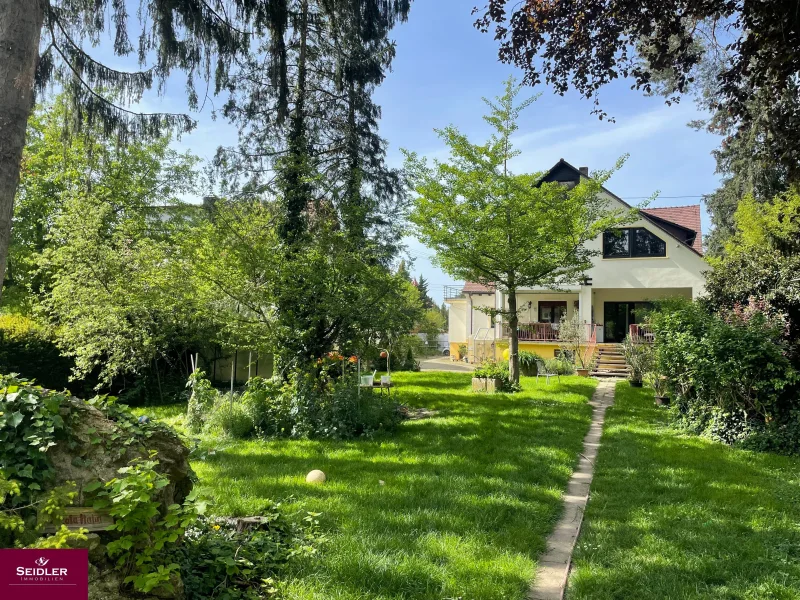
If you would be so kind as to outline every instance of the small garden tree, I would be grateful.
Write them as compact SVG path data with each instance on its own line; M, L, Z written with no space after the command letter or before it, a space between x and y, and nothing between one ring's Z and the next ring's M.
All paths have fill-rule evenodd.
M504 95L493 101L486 101L492 111L483 119L496 131L485 144L473 144L452 125L436 132L450 149L450 161L434 161L432 166L412 152L405 152L407 171L416 197L411 218L420 240L435 250L437 263L453 277L495 285L508 294L508 307L489 312L507 317L511 332L509 359L512 383L519 382L517 289L524 287L541 286L553 287L577 281L590 265L594 252L584 244L627 218L627 211L613 209L600 193L602 185L625 160L620 158L614 170L595 172L592 179L585 178L572 189L558 183L544 183L540 173L518 174L512 172L509 163L518 153L511 144L519 115L533 100L514 103L522 87L509 78Z

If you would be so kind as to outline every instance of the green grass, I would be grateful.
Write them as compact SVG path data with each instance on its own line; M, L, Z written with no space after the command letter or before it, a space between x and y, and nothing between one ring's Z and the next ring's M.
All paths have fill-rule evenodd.
M667 426L667 411L653 406L652 391L632 388L625 382L617 385L615 404L608 412L590 500L576 554L568 596L569 600L640 599L778 600L800 598L800 458L754 453L732 448L701 438L684 435Z
M525 378L523 393L511 395L472 394L469 373L394 373L397 398L408 405L440 411L433 419L405 422L396 433L368 440L334 442L294 440L221 442L214 444L216 453L193 463L203 492L213 498L217 513L233 515L257 514L263 499L282 501L289 510L321 512L320 522L329 536L318 559L303 565L285 582L287 599L470 599L522 600L534 574L537 556L545 550L545 540L561 511L561 496L577 459L592 414L587 402L595 386L595 381L570 376L547 386ZM321 468L329 478L322 487L305 484L306 473ZM166 409L145 409L154 417Z

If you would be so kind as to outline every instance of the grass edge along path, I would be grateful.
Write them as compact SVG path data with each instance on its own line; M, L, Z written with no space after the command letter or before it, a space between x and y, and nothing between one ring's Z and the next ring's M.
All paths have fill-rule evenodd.
M652 390L631 388L627 382L618 383L615 404L607 413L604 435L581 535L575 550L567 595L567 600L607 600L629 598L640 600L800 600L800 458L745 451L678 431L670 426L668 410L654 406Z
M397 433L368 440L342 441L277 440L205 441L203 445L216 451L192 465L199 477L201 490L212 497L220 514L257 514L259 505L268 499L282 502L286 510L321 512L321 524L330 537L316 560L305 563L281 582L283 597L288 600L415 599L523 600L534 576L537 557L546 550L546 539L562 511L562 494L577 463L592 412L588 402L596 382L580 377L563 377L561 383L524 378L522 393L489 395L470 392L470 373L393 373L398 401L439 412L434 418L404 423ZM310 486L303 481L306 473L317 467L328 473L328 481L323 486Z

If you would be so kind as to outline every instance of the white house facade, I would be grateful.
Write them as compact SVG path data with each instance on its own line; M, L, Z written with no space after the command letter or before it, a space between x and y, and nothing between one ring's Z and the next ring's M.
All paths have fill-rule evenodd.
M554 356L558 347L558 325L562 316L571 317L576 313L587 328L587 338L594 343L620 343L628 334L641 335L640 321L654 300L677 296L695 298L703 293L705 284L704 271L709 268L702 255L700 205L640 210L638 220L623 227L606 232L589 244L598 252L583 281L560 289L520 289L517 294L517 306L521 309L518 333L521 349L530 349L545 357ZM500 355L507 344L510 333L507 324L498 318L495 322L479 308L507 308L507 299L503 291L468 281L461 289L448 289L445 298L450 307L449 336L451 354L475 361ZM587 170L574 167L562 159L546 175L543 181L557 181L571 186L587 175ZM626 203L604 188L602 192L612 207L629 207Z

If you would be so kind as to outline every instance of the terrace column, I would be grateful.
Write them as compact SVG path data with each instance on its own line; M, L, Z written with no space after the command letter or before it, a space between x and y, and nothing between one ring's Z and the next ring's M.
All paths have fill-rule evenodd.
M579 318L581 322L588 323L592 323L592 286L580 286L578 301L579 303Z

